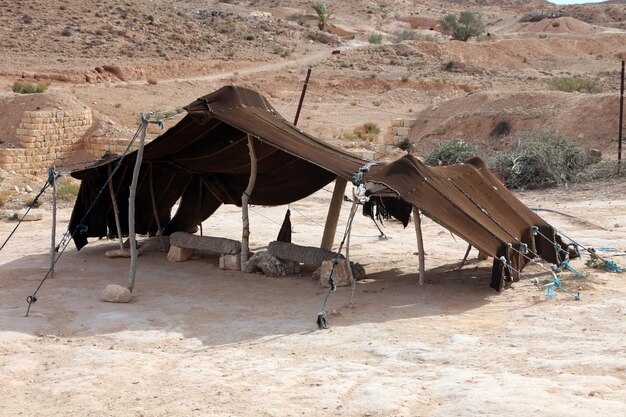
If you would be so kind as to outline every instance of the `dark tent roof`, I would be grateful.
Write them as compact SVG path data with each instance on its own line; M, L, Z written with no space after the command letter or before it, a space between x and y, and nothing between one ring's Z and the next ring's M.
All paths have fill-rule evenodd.
M308 135L281 117L264 97L253 91L242 87L227 86L197 100L186 107L188 114L177 124L146 146L137 190L136 229L139 234L155 234L158 229L152 203L153 195L157 207L158 219L167 234L180 230L191 230L208 217L223 203L241 205L241 196L247 185L250 169L247 135L253 135L258 162L258 175L250 203L260 205L280 205L299 200L318 190L339 176L349 179L366 161ZM116 159L73 173L74 177L83 180L69 227L76 227L85 214L108 175L109 167L117 163ZM109 193L104 193L83 222L84 228L73 237L79 249L87 243L86 237L100 237L114 234L115 226ZM122 217L127 211L128 193L136 151L125 157L113 180ZM170 220L171 209L181 196L181 203L175 216ZM127 233L127 218L122 218L123 230Z
M166 235L176 231L192 231L200 223L214 213L221 204L241 204L241 196L247 185L250 171L247 137L252 136L258 160L258 175L250 202L259 205L282 205L304 198L338 177L350 179L367 161L323 142L305 133L281 117L262 95L246 88L227 86L197 100L186 107L188 114L176 125L146 146L140 173L136 202L136 232L142 234L155 234L160 223ZM557 236L551 241L532 234L532 227L538 227L543 235L553 237L552 228L508 191L478 158L456 166L429 168L412 156L408 155L390 164L374 166L364 177L373 201L382 204L393 201L391 214L407 224L412 205L418 207L428 216L482 251L494 257L504 256L518 270L527 262L511 248L520 249L523 243L548 262L561 263L554 241L564 246ZM74 239L79 249L87 243L87 238L116 235L111 199L107 191L97 198L108 177L110 168L118 162L117 158L74 173L74 177L83 180L70 222L70 229L75 230ZM127 234L128 193L136 151L123 158L120 168L113 177L122 222L123 234ZM494 287L501 289L503 273L494 266ZM170 219L171 209L180 197L181 201L175 216Z

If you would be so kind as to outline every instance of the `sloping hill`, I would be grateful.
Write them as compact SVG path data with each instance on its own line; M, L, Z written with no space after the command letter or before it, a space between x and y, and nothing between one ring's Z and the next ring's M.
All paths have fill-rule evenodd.
M417 121L410 133L410 139L420 153L426 152L442 142L454 139L460 139L482 145L489 149L501 149L509 145L514 135L526 129L537 128L553 128L558 133L584 148L596 148L609 150L617 139L619 107L619 96L615 94L584 94L553 92L481 92L450 100L424 110L416 115ZM510 136L499 136L492 133L497 124L504 122L510 126Z

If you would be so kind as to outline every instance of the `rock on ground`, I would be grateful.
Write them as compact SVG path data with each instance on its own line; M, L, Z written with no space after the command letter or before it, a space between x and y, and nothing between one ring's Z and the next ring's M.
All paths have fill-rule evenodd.
M295 262L282 260L275 257L266 251L261 251L252 256L247 263L244 269L244 272L249 273L253 273L261 270L266 276L273 277L284 277L286 276L300 273L301 269L299 264Z
M109 284L103 291L102 296L102 300L106 302L119 303L126 303L132 300L132 294L128 288L115 284Z

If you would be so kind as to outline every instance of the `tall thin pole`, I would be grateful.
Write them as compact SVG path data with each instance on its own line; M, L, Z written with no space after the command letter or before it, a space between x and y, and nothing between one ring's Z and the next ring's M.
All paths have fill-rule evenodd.
M307 90L308 84L312 69L310 67L307 71L307 74L304 82L303 89L301 95L296 113L294 120L294 125L297 125L299 118L305 95Z
M119 210L114 189L111 164L108 164L108 174L110 179L108 185L109 190L112 203L113 207L115 221L117 234L119 242L120 250L124 250L123 244L123 240L119 215Z
M414 219L414 223L416 234L418 250L419 260L419 284L421 287L424 283L425 269L425 258L423 242L421 225L421 221L420 212L418 208L414 206L412 211Z
M50 278L54 278L54 269L56 257L56 234L57 212L57 190L56 175L56 171L55 167L51 167L49 171L49 179L52 184L52 217L51 240L51 249L50 253L51 257Z
M131 258L131 262L129 276L129 284L128 288L132 294L134 288L136 274L138 253L137 249L135 231L135 223L136 193L139 175L142 161L147 128L148 122L150 115L146 116L142 115L143 124L141 128L140 141L132 176L129 199L129 235Z
M621 65L621 76L620 99L620 108L619 123L619 127L618 158L618 174L621 168L622 154L623 129L624 109L624 89L625 67L625 60L622 60Z
M242 196L242 221L243 225L242 238L242 244L240 264L241 270L243 271L248 260L249 254L249 240L250 232L249 227L248 206L250 197L255 185L257 173L257 159L252 136L248 134L248 144L251 168L250 169L250 175L248 184Z

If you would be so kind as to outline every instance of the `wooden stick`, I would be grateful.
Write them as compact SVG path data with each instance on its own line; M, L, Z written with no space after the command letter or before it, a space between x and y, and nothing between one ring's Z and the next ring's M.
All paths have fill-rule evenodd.
M120 219L119 216L119 210L114 189L111 165L110 163L107 167L108 169L108 174L110 179L108 186L113 207L117 233L119 241L120 250L124 250Z
M57 193L56 172L55 167L51 167L49 172L49 176L51 180L52 184L52 219L51 242L51 259L50 278L54 278L54 269L56 257L56 234L57 212Z
M473 245L469 244L465 254L457 270L461 270L465 264L465 262L466 262Z
M419 284L421 287L424 283L424 271L425 269L424 264L425 264L423 243L421 225L420 212L418 208L414 206L413 209L413 214L416 234L418 250L419 260Z
M147 119L144 119L140 135L140 141L132 176L129 199L129 235L131 259L129 278L129 286L128 288L132 294L134 288L136 274L138 253L137 249L135 231L135 222L136 194L138 179L142 161L147 128Z
M255 185L257 173L257 159L252 136L248 134L248 144L250 159L250 166L251 164L249 181L247 187L242 195L242 221L243 225L242 238L241 263L240 264L241 270L243 271L248 260L249 254L249 240L250 232L249 227L248 206L250 197Z
M347 183L347 180L343 178L337 177L334 188L323 234L321 245L320 248L328 250L332 250L338 222L342 206L343 198Z

